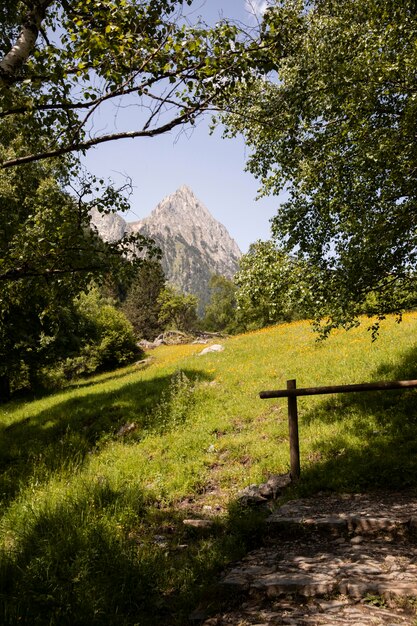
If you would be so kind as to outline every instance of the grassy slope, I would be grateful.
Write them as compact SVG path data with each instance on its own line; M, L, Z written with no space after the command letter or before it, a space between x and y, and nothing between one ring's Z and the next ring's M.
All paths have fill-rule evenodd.
M306 322L284 325L226 340L224 352L199 357L200 346L161 347L152 353L152 362L95 378L57 394L28 403L11 403L0 410L0 471L2 556L0 561L1 607L0 619L3 623L54 624L184 624L187 614L227 560L236 557L253 540L252 526L256 520L232 506L237 491L245 485L288 470L286 401L258 400L259 390L284 387L287 379L296 378L298 387L417 377L417 348L413 339L417 328L417 314L407 314L401 326L388 319L379 340L373 345L365 329L336 333L326 342L318 345ZM407 391L306 398L299 400L302 478L298 493L312 493L321 489L355 490L359 489L417 487L417 391ZM216 526L207 533L186 530L182 518L216 513ZM125 436L116 434L121 426L134 423L137 428Z

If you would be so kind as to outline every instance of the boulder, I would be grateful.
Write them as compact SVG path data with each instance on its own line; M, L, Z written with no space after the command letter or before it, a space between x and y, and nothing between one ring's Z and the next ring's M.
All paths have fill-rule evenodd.
M224 351L224 346L220 344L214 344L211 346L209 346L201 351L199 354L199 356L209 353L214 352L220 352Z

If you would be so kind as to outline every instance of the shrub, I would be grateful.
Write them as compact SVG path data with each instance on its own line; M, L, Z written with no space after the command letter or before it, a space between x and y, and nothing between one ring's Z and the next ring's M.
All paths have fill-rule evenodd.
M75 302L74 314L77 320L76 329L76 336L72 338L72 349L64 355L51 366L42 370L42 386L47 387L62 387L68 381L78 377L127 365L140 356L143 352L137 347L134 331L132 326L123 313L112 305L110 300L104 298L95 286L90 291L79 296Z

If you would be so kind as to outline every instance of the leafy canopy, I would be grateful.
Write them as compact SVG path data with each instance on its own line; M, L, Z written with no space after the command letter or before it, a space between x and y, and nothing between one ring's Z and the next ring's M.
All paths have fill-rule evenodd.
M232 280L220 275L213 275L210 280L209 285L210 298L205 310L205 314L201 324L204 330L215 332L222 331L232 334L244 329L243 324L237 319L236 286Z
M165 276L160 262L154 260L144 262L137 272L128 290L126 299L124 301L122 307L123 311L133 326L136 334L139 339L153 340L162 332L163 326L159 320L159 316L161 311L161 305L159 301L159 297L166 284Z
M28 146L23 142L17 154L1 161L4 167L87 149L102 142L129 137L151 137L195 121L196 117L215 104L216 98L238 79L249 79L251 75L244 52L246 44L236 27L223 20L211 30L200 22L193 26L187 18L186 9L192 0L67 0L61 3L54 0L24 0L16 2L6 2L0 13L2 29L0 33L0 119L11 119L14 125L42 133L43 139L35 146ZM123 119L117 119L117 113L127 105L138 108L133 128L127 128ZM114 114L114 127L105 131L95 123L95 116L103 109Z
M177 330L185 332L192 331L195 327L198 319L197 310L198 299L195 295L181 293L177 288L171 285L167 285L160 293L157 301L159 308L159 316L158 320L162 327L168 330Z
M270 77L247 89L243 86L236 92L234 106L240 113L229 120L231 132L242 132L253 150L247 168L260 179L264 195L288 190L288 199L279 209L273 223L273 234L317 270L311 277L316 303L316 317L325 320L322 328L327 332L335 325L352 325L366 302L368 314L400 313L404 306L416 305L417 223L417 145L416 141L417 95L415 76L417 65L417 16L414 2L380 2L376 0L313 0L279 0L266 12L262 30L268 49L264 56L263 67Z
M126 199L111 187L104 188L101 195L94 195L90 178L81 181L77 197L65 189L71 181L65 164L50 161L46 163L32 163L21 167L4 170L0 176L0 397L8 398L10 385L21 379L22 372L26 371L32 384L41 368L75 352L74 339L78 332L73 300L81 293L88 291L93 280L100 281L110 272L121 277L134 273L144 260L146 241L141 238L134 241L130 236L118 243L104 243L90 227L89 211L92 203L105 211L108 205L122 206ZM146 248L148 254L153 254L154 248Z
M34 372L45 364L64 357L69 348L68 306L78 294L88 290L92 280L99 281L110 273L123 283L122 275L144 262L139 254L150 245L142 237L113 244L102 243L90 227L90 208L108 212L126 209L128 202L125 192L81 172L79 165L79 154L98 143L124 137L153 136L191 122L214 103L217 93L227 91L228 74L233 70L230 82L250 73L239 53L243 48L236 28L222 21L213 31L200 24L190 26L182 11L191 1L163 0L66 0L60 3L53 0L5 0L0 9L0 164L2 172L0 179L0 396L8 396L11 382L24 368ZM93 121L101 108L120 110L124 104L137 106L136 126L132 129L101 131Z
M278 248L274 241L258 241L251 245L249 251L240 258L239 269L234 279L237 286L236 299L240 318L244 320L248 329L261 328L279 322L302 318L306 316L310 299L310 293L307 283L307 268L299 261Z

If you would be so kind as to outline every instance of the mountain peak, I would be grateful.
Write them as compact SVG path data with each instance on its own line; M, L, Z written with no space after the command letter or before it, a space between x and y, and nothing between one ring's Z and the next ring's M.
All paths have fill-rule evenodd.
M208 300L208 286L211 275L217 274L231 278L236 273L241 253L236 243L231 237L225 227L212 216L210 212L187 185L182 185L173 193L162 200L147 218L125 225L126 232L136 232L152 237L163 252L162 264L168 281L179 287L182 291L195 294L199 297L202 304ZM107 231L114 224L105 224ZM101 227L97 224L99 232Z
M152 212L150 216L142 221L144 223L154 219L170 219L169 215L174 216L176 220L185 218L188 222L191 220L195 222L202 219L214 219L202 202L198 200L191 188L186 185L183 185L174 192L163 199Z
M181 194L191 196L195 198L195 195L191 188L188 185L184 184L180 186L172 195Z

